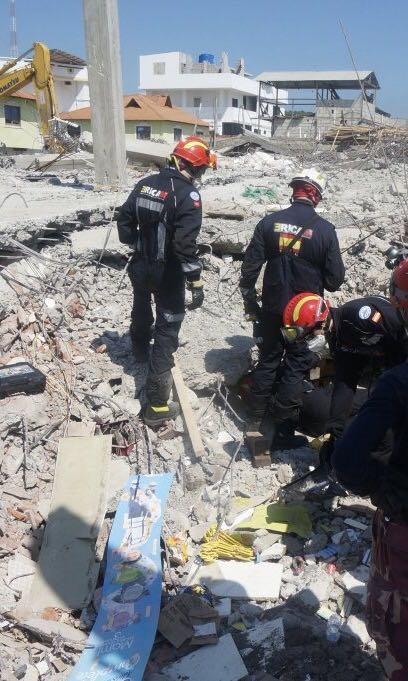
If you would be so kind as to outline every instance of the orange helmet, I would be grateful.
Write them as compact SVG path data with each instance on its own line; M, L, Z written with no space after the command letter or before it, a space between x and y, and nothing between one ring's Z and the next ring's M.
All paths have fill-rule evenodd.
M283 316L284 329L282 331L284 336L289 340L295 340L301 338L320 324L324 323L327 319L329 315L329 303L320 296L313 293L305 292L297 295L290 300L284 309Z
M217 164L217 158L215 154L211 152L209 145L202 139L200 137L190 136L177 144L173 151L173 156L182 159L194 167L210 167L216 170Z
M405 322L408 322L408 259L404 259L392 272L390 284L390 300L394 307L398 309Z

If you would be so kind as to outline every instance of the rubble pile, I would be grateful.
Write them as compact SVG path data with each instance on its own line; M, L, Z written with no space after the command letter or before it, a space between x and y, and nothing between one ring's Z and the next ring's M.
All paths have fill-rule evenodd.
M148 681L179 679L219 679L208 671L218 657L225 660L222 678L258 681L382 679L364 621L372 507L366 500L347 497L319 504L304 501L305 485L282 495L280 488L318 464L318 452L310 446L274 453L270 468L254 468L243 440L246 412L235 386L252 365L257 353L250 324L244 321L238 284L241 257L257 223L266 213L288 206L288 183L300 162L297 158L257 151L234 157L222 157L219 171L205 180L203 190L204 223L200 238L206 298L202 309L187 312L177 358L205 449L205 457L197 458L182 417L157 433L145 427L139 417L146 367L134 361L128 331L132 295L125 269L129 253L117 240L113 212L127 194L91 193L92 170L52 170L53 177L30 182L26 171L10 168L0 170L4 185L0 203L0 370L22 364L36 367L46 378L46 390L33 394L1 395L0 404L0 680L67 679L84 648L99 608L106 567L106 545L122 488L131 473L175 473L164 518L163 537L165 541L162 608L158 632L144 678ZM347 268L346 283L333 299L340 303L354 295L385 293L389 280L383 257L391 241L405 236L407 196L403 164L393 163L391 179L380 158L362 159L351 154L322 152L321 165L329 169L329 191L320 211L337 226ZM44 570L41 556L52 546L58 483L76 476L79 484L67 497L72 512L88 514L86 503L94 502L96 531L88 540L89 573L80 607L62 603L33 610L32 588ZM93 458L104 457L110 470L96 485L88 484ZM328 619L335 613L340 617L338 644L327 638ZM63 449L87 441L74 466L61 467L74 454ZM130 179L134 181L143 172L136 170ZM103 442L103 452L91 448Z

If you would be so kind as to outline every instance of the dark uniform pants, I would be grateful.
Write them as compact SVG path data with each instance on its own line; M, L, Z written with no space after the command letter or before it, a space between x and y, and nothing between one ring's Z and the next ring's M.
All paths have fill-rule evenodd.
M383 511L377 510L373 523L373 542L367 604L367 627L368 631L376 643L378 656L387 676L390 681L407 681L408 675L408 524L391 521L385 517Z
M132 261L129 268L129 275L132 285L134 295L130 330L132 342L136 344L147 343L153 335L154 343L150 359L146 388L147 397L149 402L155 404L161 404L168 401L172 383L171 376L171 369L173 365L173 355L178 347L178 338L181 326L185 313L185 278L178 260L170 260L165 263L151 263L141 258ZM156 306L156 317L153 334L152 329L154 320L152 308L152 297Z
M263 403L267 405L271 397L271 413L278 420L285 420L294 416L302 403L302 396L303 390L302 381L310 368L310 352L305 341L298 341L285 346L281 332L282 320L281 315L265 312L263 314L261 329L262 341L260 359L253 375L252 397L254 401L254 408L261 407ZM278 385L274 387L277 377L277 372L283 359Z

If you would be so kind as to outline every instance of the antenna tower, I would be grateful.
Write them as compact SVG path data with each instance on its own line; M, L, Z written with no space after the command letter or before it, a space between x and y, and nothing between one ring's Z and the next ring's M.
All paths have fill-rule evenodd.
M16 9L15 0L10 0L10 56L14 58L18 56L17 38L16 15Z

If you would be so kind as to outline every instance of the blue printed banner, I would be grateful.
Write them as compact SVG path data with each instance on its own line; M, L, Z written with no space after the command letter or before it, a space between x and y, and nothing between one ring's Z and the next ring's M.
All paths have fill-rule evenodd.
M69 677L69 681L141 681L154 641L160 608L162 579L160 541L163 513L172 480L172 474L144 475L133 477L128 481L119 503L109 540L107 566L98 616L82 656Z

